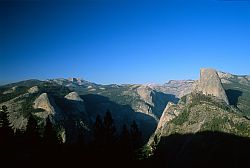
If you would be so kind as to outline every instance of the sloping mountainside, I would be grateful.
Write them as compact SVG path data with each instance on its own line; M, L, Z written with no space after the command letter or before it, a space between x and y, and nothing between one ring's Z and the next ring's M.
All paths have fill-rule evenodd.
M88 120L85 109L78 110L80 104L76 104L77 100L70 100L67 96L71 91L67 87L59 85L58 84L44 81L30 80L4 86L1 87L0 92L1 93L0 100L0 106L6 105L8 109L8 114L11 125L14 130L25 130L29 116L32 115L36 118L41 129L44 127L46 119L49 117L52 122L56 126L58 134L60 134L63 140L65 141L67 135L73 134L73 130L75 136L70 138L73 140L77 135L76 129L78 128L84 131L87 131ZM69 123L73 123L76 122L78 123L73 126L69 127ZM63 97L66 96L66 98Z
M221 79L222 83L227 95L229 102L229 104L234 106L237 108L244 114L250 118L250 76L246 75L242 76L233 75L228 73L220 72L218 72L218 74Z
M37 80L29 80L0 86L0 105L6 105L8 109L8 114L11 124L14 129L26 129L27 119L31 114L36 118L42 131L47 117L49 117L56 127L64 141L75 141L80 131L86 134L91 133L93 125L98 114L103 117L108 109L110 110L118 131L122 129L123 124L130 125L135 119L146 141L155 131L157 135L168 135L172 134L172 129L164 129L169 127L173 128L178 133L189 133L210 130L211 121L218 115L218 119L225 125L219 127L225 132L232 133L231 131L237 135L243 135L244 131L238 130L241 123L245 126L250 116L250 76L239 76L208 69L203 69L201 73L201 79L198 81L190 80L170 81L162 85L155 85L127 84L119 85L115 84L107 85L103 85L97 84L77 78L62 79L62 78L43 81ZM181 119L182 125L170 124L179 118L184 118L180 116L187 117L185 122ZM223 123L226 119L233 120L233 125ZM207 111L218 111L218 113L210 113L207 116ZM201 98L205 100L200 101Z
M248 116L249 112L249 105L247 101L249 98L249 80L248 76L238 76L222 73L218 73L214 70L208 69L202 69L200 80L196 84L193 91L189 94L182 97L178 104L168 103L161 117L155 132L151 137L148 143L152 156L151 160L157 160L162 167L215 167L221 166L224 167L242 167L246 165L250 165L247 158L250 145L250 120Z
M134 119L139 126L145 139L145 140L152 134L156 127L162 112L166 105L169 101L177 103L179 99L174 95L159 92L145 85L118 85L114 84L110 85L100 85L76 78L72 78L68 79L54 79L45 81L33 80L23 81L16 83L6 85L0 87L0 106L5 105L8 107L9 119L14 129L25 129L27 124L27 119L31 113L39 122L41 128L43 127L47 117L50 117L52 122L57 126L58 132L62 137L64 141L69 140L75 140L79 131L82 132L91 132L92 127L98 114L102 117L104 116L107 110L110 110L115 121L118 131L122 128L123 124L130 125Z

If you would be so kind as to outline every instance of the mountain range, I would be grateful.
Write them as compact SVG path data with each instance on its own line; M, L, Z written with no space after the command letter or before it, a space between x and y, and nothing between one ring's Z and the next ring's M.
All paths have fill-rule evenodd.
M241 137L250 137L250 75L235 75L228 73L222 72L209 68L201 68L199 80L172 80L162 85L152 84L117 84L103 85L83 80L79 78L59 79L51 79L43 81L33 79L5 85L0 87L0 106L6 105L8 109L8 116L11 126L15 130L25 130L30 115L34 116L41 130L45 125L48 117L56 128L57 132L66 144L77 141L79 134L84 133L88 139L92 135L94 122L95 122L97 115L104 116L106 111L110 111L116 126L119 133L122 129L123 125L129 125L135 120L142 133L147 153L147 157L156 156L163 158L169 155L167 150L170 143L168 137L175 135L194 135L210 131L223 133ZM207 142L202 138L189 136L174 153L178 153L178 158L187 158L188 152L190 148L194 149L193 141L201 143ZM172 143L171 150L176 144ZM203 134L198 137L203 137Z

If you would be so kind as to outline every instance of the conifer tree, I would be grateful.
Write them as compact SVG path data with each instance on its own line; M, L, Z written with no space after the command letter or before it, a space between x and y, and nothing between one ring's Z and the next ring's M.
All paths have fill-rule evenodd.
M119 144L118 142L120 153L124 160L125 159L131 157L132 148L131 137L130 133L126 125L124 123L122 130L121 135L120 133Z
M105 115L104 118L103 125L104 141L105 145L109 146L114 144L115 140L115 136L116 130L114 123L114 121L112 117L111 112L108 110Z
M124 123L120 137L120 141L119 139L121 145L124 146L128 146L130 142L130 134L129 130L128 130L126 125Z
M103 143L103 134L104 136L103 130L104 128L102 120L100 115L97 115L93 130L94 141L94 145L98 147L101 147Z
M139 130L137 123L134 121L133 121L130 128L131 139L133 148L135 149L139 148L142 143L142 136L140 131Z
M55 130L54 129L53 125L50 120L49 117L46 119L46 123L43 136L44 143L47 145L51 145L52 146L58 144L59 144L57 135Z
M31 145L38 145L40 141L40 136L38 127L37 122L33 115L31 114L28 120L28 121L25 134L27 142Z
M7 106L3 105L1 110L0 113L0 152L0 159L7 160L11 158L12 157L13 147L14 149L13 142L14 138L13 137L14 134L9 122L8 117L7 110Z
M8 142L12 137L13 139L12 135L13 137L13 131L10 125L10 123L8 117L7 110L7 106L3 105L1 110L0 117L0 131L1 139Z

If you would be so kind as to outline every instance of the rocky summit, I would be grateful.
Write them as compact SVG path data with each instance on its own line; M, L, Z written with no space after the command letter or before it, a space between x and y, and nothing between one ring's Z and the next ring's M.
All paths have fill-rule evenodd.
M233 167L231 163L228 163L228 158L234 159L234 164L240 167L244 167L245 165L249 165L249 161L246 160L248 153L246 148L250 148L250 130L249 103L250 94L249 96L250 87L247 75L239 76L217 71L209 68L202 68L200 72L200 79L195 82L193 90L188 94L182 97L177 104L169 102L163 112L155 132L149 140L147 145L148 149L148 154L152 160L156 160L159 165L163 167L213 167L217 165ZM233 155L236 151L237 155Z
M199 92L201 92L206 95L212 95L224 101L228 104L229 104L229 102L226 94L220 79L218 74L216 70L209 68L202 68L200 71L200 78L195 87L195 90Z

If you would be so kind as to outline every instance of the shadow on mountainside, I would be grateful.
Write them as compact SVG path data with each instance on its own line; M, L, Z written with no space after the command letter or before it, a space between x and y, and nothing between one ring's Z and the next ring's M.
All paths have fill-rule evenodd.
M250 138L246 138L224 133L218 132L202 132L194 134L186 134L184 135L176 134L165 137L162 138L154 155L150 160L150 163L154 164L160 167L172 168L183 167L187 168L222 167L232 168L247 167L250 165L249 153L250 149Z
M242 91L230 89L227 89L226 92L227 98L228 96L229 103L230 105L234 105L236 108L239 100L239 97L242 96Z
M88 114L90 118L90 122L94 123L97 115L99 114L102 118L103 117L108 109L111 113L118 132L122 129L123 124L125 124L129 127L134 119L138 125L143 137L144 141L146 141L154 131L157 125L157 121L152 117L143 113L134 111L129 105L123 105L116 103L112 101L107 97L101 95L93 94L87 94L80 97L85 101L85 106Z
M175 96L176 95L162 93L162 92L155 91L155 95L152 96L152 99L155 104L155 105L152 109L153 113L157 115L158 118L160 118L165 108L168 103L168 102L172 102L176 104L177 104L179 100L180 99Z

